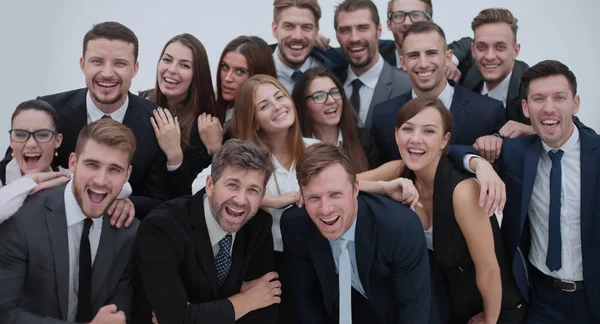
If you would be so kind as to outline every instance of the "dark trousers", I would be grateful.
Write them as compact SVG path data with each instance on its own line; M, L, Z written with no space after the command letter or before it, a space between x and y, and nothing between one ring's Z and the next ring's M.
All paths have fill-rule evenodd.
M275 270L279 275L279 279L282 284L282 288L281 303L279 304L278 317L277 324L297 324L297 319L293 306L286 296L286 292L285 277L281 274L283 274L283 252L274 252L275 258Z
M552 287L546 275L542 273L534 267L530 265L530 279L532 290L531 290L529 307L525 324L546 324L571 323L575 324L600 323L593 319L590 305L584 290L577 290L573 292L565 292L559 289Z

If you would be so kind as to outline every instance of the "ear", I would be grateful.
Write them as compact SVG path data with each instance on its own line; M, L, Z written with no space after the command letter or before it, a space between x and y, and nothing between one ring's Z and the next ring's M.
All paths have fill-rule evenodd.
M404 56L404 53L401 53L403 54L399 56L400 62L403 69L403 70L407 71L407 68Z
M450 49L448 49L445 54L446 59L450 61L451 63L452 61L453 55L453 51Z
M474 41L473 41L470 46L471 50L471 54L474 59L475 57L475 48Z
M573 111L572 115L576 115L579 109L580 103L580 99L579 95L576 95L574 98L574 102Z
M445 149L447 147L451 136L451 133L449 132L447 132L444 136L443 138L441 150Z
M520 52L520 45L518 42L516 45L515 43L514 50L514 58L516 59L518 56Z
M139 62L137 59L134 64L134 68L132 76L133 79L137 74L139 67Z
M129 165L127 170L127 174L126 181L127 182L129 181L132 170L132 166L130 165Z
M64 136L60 133L56 135L55 140L55 149L58 149L62 143L63 137Z
M277 39L277 24L274 20L272 23L272 31L273 37Z
M355 179L353 195L356 199L359 193L359 183L358 179L359 178Z
M378 24L377 27L377 39L380 39L382 32L382 28L381 24Z
M528 106L526 99L522 99L522 110L525 117L530 118Z
M85 60L83 56L81 57L80 58L80 68L83 73L85 73Z
M69 168L71 172L75 173L75 170L77 162L77 157L75 153L74 152L70 154L69 159Z
M205 188L207 196L211 198L214 192L214 183L212 178L209 174L209 176L207 176Z
M387 22L387 27L389 31L392 31L392 24L391 20L388 19Z

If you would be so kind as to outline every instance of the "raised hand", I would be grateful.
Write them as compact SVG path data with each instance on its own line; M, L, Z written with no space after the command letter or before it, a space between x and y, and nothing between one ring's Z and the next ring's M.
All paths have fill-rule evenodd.
M177 117L173 118L168 109L158 108L153 111L154 117L150 118L153 129L159 145L161 149L167 157L167 161L168 165L174 166L180 163L183 159L183 152L181 146L181 132Z
M199 135L203 143L207 149L208 154L211 155L215 153L222 145L223 137L223 130L220 122L218 118L210 115L210 114L203 113L198 116L198 121L197 119Z

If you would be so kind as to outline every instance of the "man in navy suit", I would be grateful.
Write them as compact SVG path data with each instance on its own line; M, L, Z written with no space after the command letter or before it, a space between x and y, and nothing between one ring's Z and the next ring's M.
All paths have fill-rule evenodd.
M403 40L403 65L412 81L413 87L412 91L392 99L375 107L373 114L373 124L372 131L375 141L380 153L380 164L400 158L395 139L395 125L396 117L402 105L417 96L427 96L438 97L451 111L454 123L450 143L455 144L472 145L485 136L496 134L505 122L505 113L501 102L466 90L457 85L452 81L446 81L445 76L446 62L451 59L452 52L447 49L445 35L442 29L432 22L422 21L413 24L405 32Z
M427 250L420 220L408 207L385 197L359 192L358 183L348 156L343 150L327 143L310 145L297 162L296 171L305 207L289 209L282 218L281 227L284 246L284 273L286 294L295 307L299 324L341 323L348 324L355 323L367 324L384 323L428 323L431 293Z
M527 323L600 323L600 309L594 306L600 305L600 263L596 248L600 246L600 210L598 192L600 188L600 136L584 130L573 122L572 116L578 111L580 100L576 93L577 85L575 75L562 63L555 61L542 61L529 69L522 75L523 95L523 112L530 119L536 134L515 139L506 139L502 144L500 157L494 164L506 186L507 197L502 230L508 246L508 253L513 256L513 274L524 295L529 297L529 309ZM470 159L469 166L478 172L482 169L490 169L490 165L482 159ZM450 149L454 159L461 159L470 148Z

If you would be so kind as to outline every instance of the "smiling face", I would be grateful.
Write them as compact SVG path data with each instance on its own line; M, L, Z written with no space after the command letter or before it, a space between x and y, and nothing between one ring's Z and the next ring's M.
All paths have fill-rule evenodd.
M336 36L344 54L349 61L355 73L359 75L365 72L377 63L379 57L378 42L381 35L381 25L376 25L372 19L371 12L365 8L349 12L341 11L338 16L338 24L336 32Z
M434 31L415 34L411 33L404 39L403 46L402 66L408 73L414 88L418 95L429 93L435 96L442 92L446 85L445 74L447 60L451 60L452 55L451 51L447 50L444 38Z
M157 68L157 78L159 87L162 93L166 96L169 101L180 102L186 98L192 83L193 75L193 53L191 49L179 42L176 41L169 44L165 49Z
M47 134L39 133L37 138L43 141L50 140L46 143L38 143L32 134L26 142L18 142L10 138L10 146L13 151L13 155L19 166L22 173L27 174L38 172L45 172L49 170L55 151L60 145L62 141L62 134L55 135L49 132L44 132ZM32 109L21 111L16 115L12 121L12 129L33 132L42 130L55 131L55 127L51 116L44 112Z
M215 182L210 175L207 177L206 190L210 206L211 212L223 230L227 232L236 232L254 216L260 206L260 203L264 195L265 174L259 171L230 167L229 166L224 168L223 172Z
M400 154L407 167L411 170L417 172L435 163L439 160L444 149L447 145L451 134L445 130L440 113L434 108L429 107L424 109L413 117L401 125L396 131L396 140Z
M85 76L86 85L93 101L97 107L106 113L112 113L123 105L126 99L133 78L137 74L138 64L134 57L134 45L130 43L120 40L109 40L105 38L99 38L88 41L86 51L84 55L80 60L80 67Z
M250 77L248 65L245 56L238 52L234 51L231 51L225 54L221 63L219 72L221 81L221 96L226 101L234 101L238 89L242 87L246 80Z
M313 96L318 99L319 98L326 97L326 101L323 103L315 103L313 98L307 98L306 106L307 106L309 116L315 125L337 126L340 122L342 113L342 98L334 99L328 92L339 92L341 91L329 77L316 77L307 89L306 96Z
M578 112L580 101L579 96L574 96L573 92L566 77L559 75L552 75L554 76L545 77L532 80L529 84L528 94L526 99L522 100L523 111L526 117L530 118L532 126L535 131L546 144L554 148L559 148L569 139L574 129L573 116Z
M277 23L273 21L272 26L273 35L277 40L277 49L280 60L286 65L292 68L296 69L303 65L313 49L319 29L318 24L311 10L305 8L291 7L282 10L279 15Z
M287 132L295 121L295 108L291 99L287 93L273 84L267 82L258 86L254 94L255 116L255 120L259 129L267 133L278 133L283 131Z
M501 82L511 73L514 66L514 61L517 57L520 51L520 45L515 43L515 38L513 32L508 24L504 23L493 23L479 26L475 29L474 38L471 48L473 56L475 59L476 65L486 83L491 90Z
M324 168L317 174L309 178L307 184L302 187L302 193L305 203L306 209L311 219L325 238L330 239L336 239L340 237L350 228L356 217L358 209L357 205L358 187L358 182L351 182L348 174L344 168L339 162L335 162Z
M69 158L69 167L73 174L73 179L72 190L78 204L83 212L87 217L94 218L101 217L116 198L120 192L124 184L128 181L131 171L131 167L129 164L129 153L120 149L97 143L93 140L89 139L84 145L79 155L72 153Z

